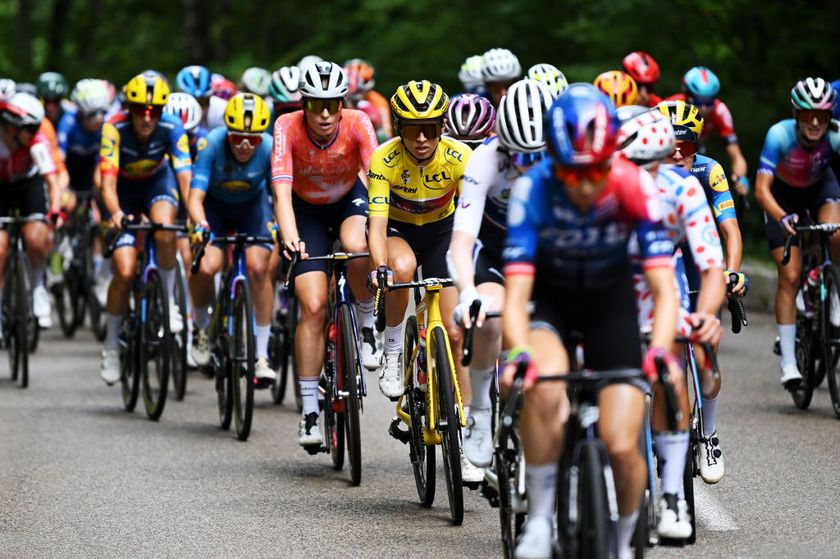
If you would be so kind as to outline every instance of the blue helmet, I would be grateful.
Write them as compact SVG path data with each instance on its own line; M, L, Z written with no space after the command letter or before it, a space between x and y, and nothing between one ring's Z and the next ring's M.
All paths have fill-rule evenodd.
M194 65L188 66L181 69L176 76L176 85L178 90L182 92L187 93L197 98L205 97L210 94L210 72L205 66Z
M683 81L686 93L691 97L708 99L715 98L718 94L720 90L720 80L711 70L706 67L700 66L692 67L684 76Z
M615 107L609 99L592 84L584 83L574 83L557 98L546 113L546 124L549 150L556 163L569 167L580 167L598 164L608 160L615 151L619 124Z

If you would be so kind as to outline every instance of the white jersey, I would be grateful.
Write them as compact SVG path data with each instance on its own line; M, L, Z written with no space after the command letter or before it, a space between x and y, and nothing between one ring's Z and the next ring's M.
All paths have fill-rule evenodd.
M664 215L663 221L675 246L687 242L698 270L702 272L714 267L723 269L724 265L722 246L711 210L699 181L689 173L680 167L672 165L660 165L656 179L661 207ZM639 323L642 330L649 330L654 313L652 295L641 271L637 268L634 273L634 284L637 300ZM684 277L681 252L677 250L675 257L675 268L678 272L677 282L681 300L679 330L682 335L690 335L691 328L688 318L689 311L687 285Z
M466 232L481 240L484 245L491 247L500 254L504 243L507 227L507 207L513 182L521 176L521 172L513 165L511 155L502 147L497 136L492 136L475 149L468 162L461 180L459 204L455 212L453 230Z

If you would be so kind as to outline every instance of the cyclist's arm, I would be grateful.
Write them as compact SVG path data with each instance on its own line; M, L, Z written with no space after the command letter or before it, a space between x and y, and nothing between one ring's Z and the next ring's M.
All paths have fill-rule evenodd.
M756 199L761 207L767 214L769 218L779 222L786 213L776 200L771 191L774 176L772 174L759 172L756 177L755 190Z
M743 155L737 142L727 144L726 149L731 161L731 165L732 175L737 178L743 177L747 176L748 169L746 160ZM736 189L738 186L736 183Z
M105 123L103 127L100 148L100 160L99 169L101 177L101 188L102 198L106 208L112 216L121 213L117 193L117 179L119 168L120 136L116 128L110 123Z
M275 121L271 171L271 183L274 196L275 214L282 238L288 247L289 243L295 243L300 240L293 208L292 199L294 168L292 153L292 146L290 145L288 129L291 121L284 114Z
M673 266L658 266L654 267L646 267L644 271L645 279L650 288L655 309L656 309L653 320L650 346L665 349L671 348L677 328L679 302L676 289L674 287L675 278Z
M780 206L771 192L771 188L774 178L777 165L782 156L782 147L785 137L785 129L784 124L780 122L773 126L768 130L762 150L756 176L755 193L758 203L770 218L778 222L786 213Z
M187 211L191 221L195 224L200 224L206 222L206 215L204 209L204 202L207 190L212 179L212 171L215 161L217 152L214 146L209 149L206 149L196 161L194 165L194 172L190 185L189 195L187 199Z
M61 184L59 172L55 158L55 153L51 150L50 141L46 135L39 132L35 137L29 151L33 162L39 174L42 175L48 187L50 209L59 209L61 205L60 201L63 190L63 185Z
M188 200L192 173L192 163L189 148L189 140L182 126L179 121L171 131L169 153L172 166L176 174L180 195L182 200Z
M512 274L505 270L505 297L503 311L504 318L503 325L503 344L505 348L524 346L528 344L529 325L528 304L533 290L534 280L534 274L518 273Z
M743 250L742 239L740 230L737 219L726 219L718 224L726 249L726 268L738 272L742 262Z
M474 276L473 253L475 242L480 230L487 194L492 183L494 173L496 173L496 162L484 157L488 152L495 156L495 151L481 150L475 152L468 162L460 183L460 198L455 213L452 237L448 255L451 268L450 274L454 279L460 292L474 286Z
M375 267L387 265L387 227L389 212L389 206L390 184L383 172L385 170L380 157L374 157L371 161L368 176L368 205L369 209L368 230L368 244L372 262Z

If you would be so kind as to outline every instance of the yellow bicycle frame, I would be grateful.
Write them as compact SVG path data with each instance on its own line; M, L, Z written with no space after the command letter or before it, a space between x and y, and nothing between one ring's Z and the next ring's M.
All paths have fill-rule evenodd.
M441 317L439 302L440 292L443 287L439 285L430 285L425 288L423 301L416 309L418 339L411 356L407 364L406 369L413 372L415 363L419 353L419 333L426 327L426 354L427 374L426 405L426 425L424 431L424 443L428 445L441 445L441 435L437 429L439 406L437 399L437 372L435 366L433 341L433 331L439 328L443 335L454 389L455 401L458 409L460 424L465 428L466 422L458 380L448 336ZM406 392L412 388L412 373L408 373L404 381L405 385L404 395L399 398L396 407L397 416L405 423L411 427L411 416L403 410L402 403Z

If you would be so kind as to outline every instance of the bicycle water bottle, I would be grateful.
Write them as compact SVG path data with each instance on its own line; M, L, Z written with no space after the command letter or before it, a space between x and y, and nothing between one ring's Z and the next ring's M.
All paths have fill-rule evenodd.
M328 340L327 349L328 353L326 362L324 365L327 376L329 378L333 376L335 359L336 337L334 324L331 324L328 332Z
M819 268L813 268L808 273L806 281L806 291L804 299L804 311L807 317L813 316L814 312L815 302L819 294L815 291L819 281Z
M60 250L54 250L49 257L49 264L46 269L47 286L51 287L61 282L64 267Z
M417 367L417 376L416 381L419 389L424 392L427 390L426 356L426 330L424 327L419 333Z

